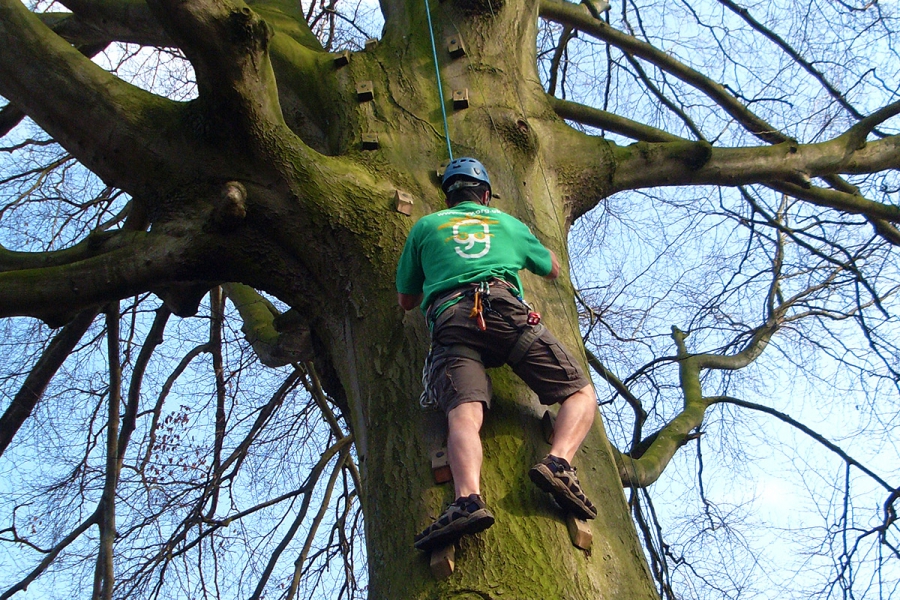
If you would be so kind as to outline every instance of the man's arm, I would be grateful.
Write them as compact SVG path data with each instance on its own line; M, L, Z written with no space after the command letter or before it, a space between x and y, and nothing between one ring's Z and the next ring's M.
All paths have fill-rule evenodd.
M549 251L551 255L552 265L551 270L544 278L551 281L556 279L559 275L560 271L560 267L557 256L555 254L551 249Z
M415 294L406 294L398 292L398 303L406 312L419 306L423 298L423 293Z

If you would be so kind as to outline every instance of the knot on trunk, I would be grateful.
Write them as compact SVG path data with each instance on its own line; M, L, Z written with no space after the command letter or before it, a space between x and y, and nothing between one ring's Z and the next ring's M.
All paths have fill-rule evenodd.
M261 51L265 51L268 47L273 31L266 21L261 18L249 8L245 6L230 13L227 24L229 39L235 45Z
M501 10L505 4L505 0L456 0L455 5L464 12L470 15L493 15Z
M524 116L508 115L501 118L495 118L493 122L495 130L509 145L522 155L529 158L536 157L539 141L537 137Z
M236 181L229 181L224 185L216 202L211 221L215 228L226 231L236 228L246 217L247 209L246 201L248 194L244 185Z

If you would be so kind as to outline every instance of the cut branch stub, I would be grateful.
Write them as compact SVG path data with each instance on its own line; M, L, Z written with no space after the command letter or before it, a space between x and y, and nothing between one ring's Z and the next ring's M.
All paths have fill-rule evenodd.
M594 18L598 19L602 19L602 14L610 9L610 5L608 1L604 0L583 0L583 4L588 8Z
M200 304L212 285L208 283L188 283L173 283L152 291L163 300L166 307L175 315L184 318L193 316L198 312Z
M378 38L370 38L365 41L365 51L369 52L373 51L377 48L378 44Z
M444 173L450 161L446 160L441 162L436 171L437 178L439 183L442 181Z
M246 203L247 197L247 191L244 185L236 181L230 181L223 186L212 216L212 222L215 227L222 230L231 230L238 226L246 217L247 209Z
M269 42L275 33L268 23L253 12L250 8L245 6L230 13L228 20L228 31L232 42L255 46L260 51L264 51L268 48Z

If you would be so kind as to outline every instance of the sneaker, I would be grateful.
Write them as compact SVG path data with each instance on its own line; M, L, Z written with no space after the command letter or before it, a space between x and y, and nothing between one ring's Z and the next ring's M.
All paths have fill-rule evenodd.
M447 545L454 542L463 535L474 534L486 529L494 524L494 516L486 507L484 502L479 495L473 494L466 497L461 497L451 504L438 519L422 532L415 536L414 545L418 550L428 551L436 547Z
M576 474L576 469L569 464L565 459L548 454L543 460L538 463L529 470L529 477L540 489L551 494L559 505L574 516L581 519L594 519L597 515L597 510L583 492Z

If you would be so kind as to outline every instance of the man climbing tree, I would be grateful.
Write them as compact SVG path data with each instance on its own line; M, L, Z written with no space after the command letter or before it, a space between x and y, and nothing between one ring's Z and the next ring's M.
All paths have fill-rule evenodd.
M628 0L609 6L546 0L380 0L381 21L352 45L340 46L339 3L284 0L0 0L0 368L0 597L192 598L355 597L376 600L549 598L570 600L674 598L673 573L708 596L746 597L753 576L707 554L706 536L731 536L734 511L717 511L709 463L771 444L758 427L732 432L750 410L813 439L837 461L803 482L826 481L834 499L804 557L833 550L817 568L799 567L849 595L863 596L858 578L893 592L878 570L897 561L898 462L867 464L896 451L900 272L898 37L894 3L861 1L737 4L731 0ZM568 457L573 448L549 448L539 426L546 407L507 365L492 371L491 415L482 422L480 486L496 520L490 529L459 539L454 576L438 581L411 542L457 495L431 478L432 424L444 415L422 415L417 402L429 334L422 317L397 307L396 268L411 228L445 206L438 172L453 153L479 157L491 173L492 206L526 225L560 262L555 282L544 252L520 274L545 323L576 357L587 342L606 405L574 453L583 495L597 507L590 552L574 547L556 506L522 474L550 451ZM666 503L702 548L692 564L667 535L649 494L683 482L693 495ZM783 398L833 406L840 435L822 435L791 417ZM847 414L885 434L863 457L852 456L832 440L849 435ZM496 310L507 296L493 285L489 299ZM579 94L570 86L576 74L588 77ZM478 235L459 248L477 255ZM720 493L720 507L742 504Z
M549 454L528 472L537 487L551 494L561 506L580 519L594 519L598 512L582 490L571 461L593 422L597 400L577 361L540 322L540 316L525 303L518 272L525 268L552 281L560 275L557 256L540 244L523 223L490 206L491 192L489 175L483 165L473 158L452 159L443 174L442 185L448 209L420 219L411 231L397 269L398 304L407 311L421 304L433 339L426 366L426 394L448 417L447 446L456 499L432 525L415 537L415 546L423 551L451 543L461 536L486 530L495 520L481 497L480 476L483 456L480 435L485 409L490 407L491 385L484 368L509 364L539 397L542 404L561 404Z

